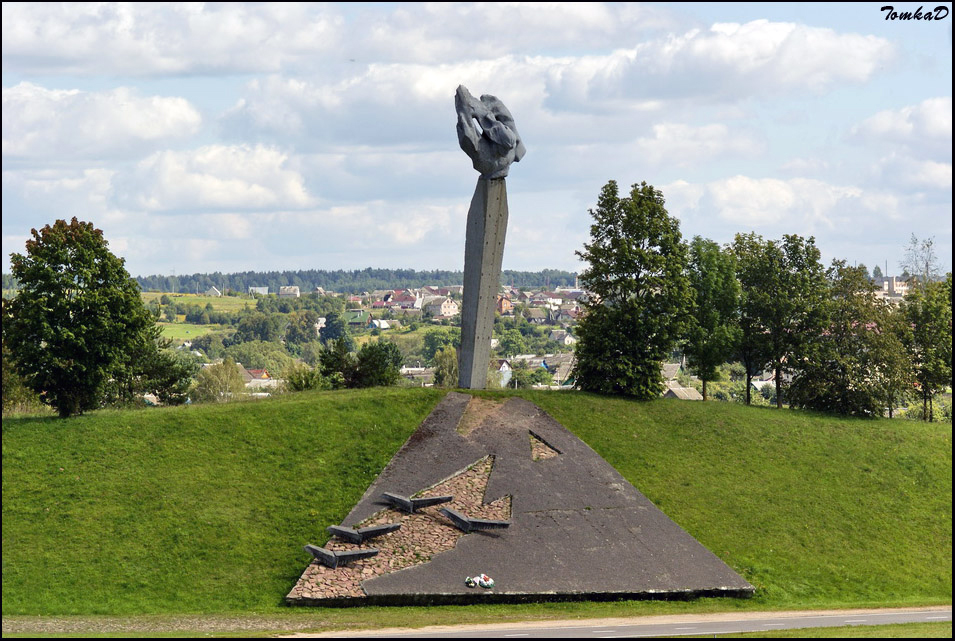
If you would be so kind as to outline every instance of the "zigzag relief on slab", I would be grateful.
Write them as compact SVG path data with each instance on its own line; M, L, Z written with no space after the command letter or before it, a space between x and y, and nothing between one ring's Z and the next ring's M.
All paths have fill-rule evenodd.
M531 456L534 461L544 460L554 458L560 455L560 451L550 445L541 437L532 431L529 431L529 435L531 448Z
M398 450L340 526L350 528L400 522L401 528L361 544L330 541L328 556L346 559L334 569L313 561L286 599L292 605L351 606L360 602L391 605L603 598L689 598L697 596L751 596L755 588L669 518L584 442L532 403L515 397L501 403L450 392ZM478 571L495 579L494 589L475 590L463 580ZM358 560L337 556L334 551L379 548L378 556ZM453 496L450 502L416 503L414 499ZM390 494L400 511L382 508L384 494Z
M484 504L486 488L494 463L494 456L486 456L464 470L432 486L416 493L414 497L425 496L452 495L454 499L448 504L423 508L410 514L391 508L383 509L357 525L363 527L386 524L401 523L400 529L381 536L362 546L333 538L323 547L334 552L374 547L380 551L376 556L332 569L314 561L309 565L287 597L291 599L314 599L359 598L367 596L361 582L374 578L426 563L437 554L453 549L465 533L455 527L439 510L448 507L474 518L501 520L509 520L511 512L511 496L505 496Z

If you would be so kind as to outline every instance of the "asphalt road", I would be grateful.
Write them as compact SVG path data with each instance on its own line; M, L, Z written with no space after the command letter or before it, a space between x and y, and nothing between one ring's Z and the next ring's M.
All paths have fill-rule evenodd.
M897 623L947 621L953 620L951 607L938 608L914 608L805 612L726 613L698 615L660 616L580 622L529 622L521 624L491 624L484 626L446 626L408 630L397 629L296 636L332 636L396 638L531 638L623 638L720 634L818 627L851 626L866 626Z

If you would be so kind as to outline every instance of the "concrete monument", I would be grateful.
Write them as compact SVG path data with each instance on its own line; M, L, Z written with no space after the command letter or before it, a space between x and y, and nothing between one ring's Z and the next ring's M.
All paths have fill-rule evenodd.
M512 163L520 161L526 151L515 126L513 117L501 101L493 96L483 94L479 100L473 97L463 85L456 90L457 132L460 146L472 160L473 167L481 173L469 209L466 234L461 348L459 354L459 387L469 389L484 389L486 385L496 298L499 285L508 214L505 178Z

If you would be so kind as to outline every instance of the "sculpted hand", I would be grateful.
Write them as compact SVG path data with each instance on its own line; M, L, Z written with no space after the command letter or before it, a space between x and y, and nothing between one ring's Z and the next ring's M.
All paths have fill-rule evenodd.
M486 178L502 178L507 176L511 163L520 161L526 151L514 124L514 120L509 111L499 99L490 95L482 95L480 100L474 98L464 86L458 86L455 97L455 106L458 118L457 129L460 146L472 160L473 167Z

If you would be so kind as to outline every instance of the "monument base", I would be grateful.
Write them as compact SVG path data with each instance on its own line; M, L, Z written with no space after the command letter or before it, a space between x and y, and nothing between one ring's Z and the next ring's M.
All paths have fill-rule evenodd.
M754 588L665 515L590 448L534 404L515 398L499 403L450 392L408 440L342 523L349 527L402 522L401 528L366 544L381 551L377 556L331 570L313 561L286 598L289 604L331 606L377 604L426 604L587 599L684 599L705 596L751 597ZM453 495L453 501L408 514L389 507L381 497L384 492L413 496ZM507 528L464 532L439 510L444 507L471 518L508 521ZM496 581L492 590L466 586L465 578L484 573ZM344 550L358 547L335 539L325 546Z

